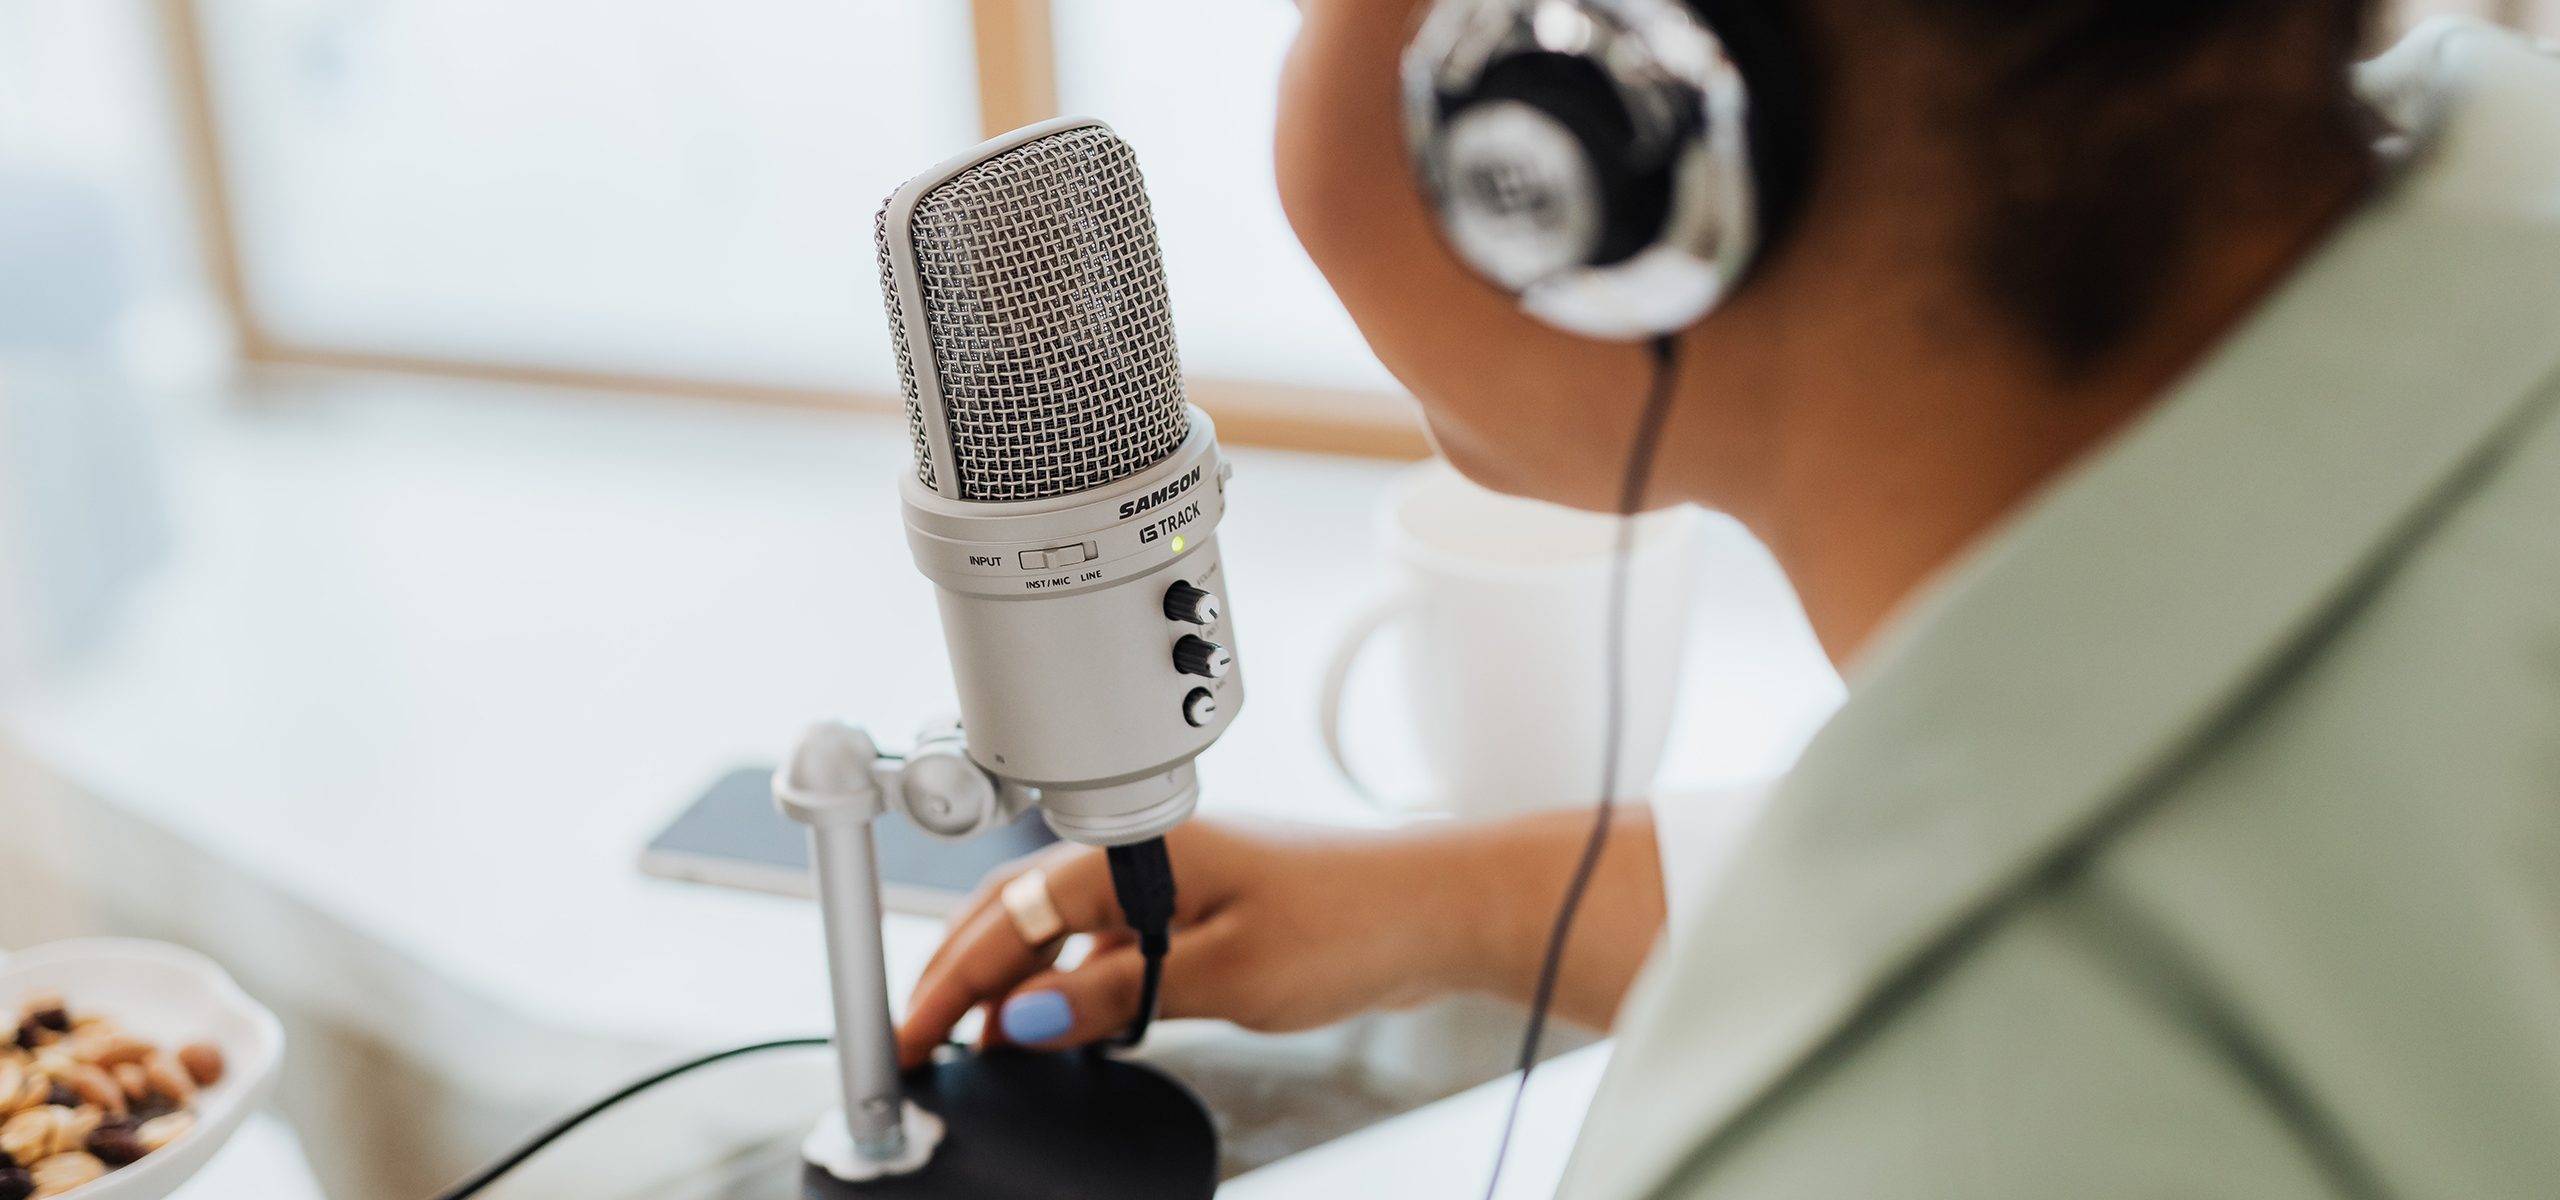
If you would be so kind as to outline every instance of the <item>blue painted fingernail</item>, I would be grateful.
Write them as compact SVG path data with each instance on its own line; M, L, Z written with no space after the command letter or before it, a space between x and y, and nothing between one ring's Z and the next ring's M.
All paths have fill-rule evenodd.
M1073 1027L1073 1013L1067 998L1056 990L1042 990L1019 994L1009 999L1002 1007L1000 1018L1004 1034L1014 1042L1026 1045L1039 1045L1066 1036Z

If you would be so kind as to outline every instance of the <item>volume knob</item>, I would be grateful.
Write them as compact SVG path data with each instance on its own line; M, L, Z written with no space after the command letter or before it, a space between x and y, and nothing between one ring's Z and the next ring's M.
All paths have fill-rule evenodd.
M1221 614L1220 600L1215 594L1186 582L1175 582L1164 596L1163 612L1169 620L1207 627L1216 624Z
M1183 704L1182 712L1188 724L1193 727L1205 727L1215 718L1218 708L1216 696L1206 688L1195 688L1190 691Z
M1181 672L1214 680L1223 678L1231 670L1234 661L1232 653L1221 645L1193 635L1185 635L1174 645L1173 662Z

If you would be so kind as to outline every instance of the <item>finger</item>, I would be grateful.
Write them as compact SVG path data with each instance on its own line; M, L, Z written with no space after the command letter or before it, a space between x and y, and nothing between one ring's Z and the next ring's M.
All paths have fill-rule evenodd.
M922 1064L972 1006L984 997L986 989L1003 985L1001 977L970 974L970 963L992 961L993 955L977 947L992 940L1009 939L1018 947L1020 941L1001 912L982 913L954 929L945 945L946 952L922 974L909 998L896 1041L902 1065L911 1068Z
M1022 978L1053 965L1066 943L1063 938L1038 947L1025 946L1007 914L999 911L980 915L966 927L955 931L949 944L959 949L940 966L929 970L917 983L896 1036L900 1060L907 1068L923 1064L972 1008L1005 994Z
M1085 936L1081 944L1074 940L1064 941L1052 966L1060 973L1069 973L1096 957L1119 947L1137 945L1135 932L1123 928ZM976 1045L980 1050L1013 1046L1018 1044L1004 1034L1000 1015L1001 999L978 1006L982 1016Z
M1135 947L1124 947L1093 956L1073 972L1048 972L1029 979L1003 1002L994 1025L1006 1043L1048 1050L1087 1045L1115 1036L1134 1022L1143 980L1143 958Z
M1082 846L1062 843L1025 856L991 870L971 894L947 919L946 929L954 933L966 927L986 912L995 910L1000 903L1003 889L1015 879L1035 869L1056 872L1070 856L1093 852ZM923 975L929 976L944 964L957 942L957 937L947 937L928 961Z
M1045 1049L1083 1046L1115 1036L1134 1024L1143 991L1144 957L1136 943L1126 942L1105 948L1099 947L1073 971L1050 970L1028 978L1002 1004L990 1026L1005 1043ZM1220 987L1218 951L1224 940L1219 929L1213 927L1176 935L1165 965L1159 1015L1166 1017L1215 1016L1213 998Z
M1055 940L1036 947L1025 942L1008 912L1000 903L977 914L955 929L912 993L898 1041L901 1062L910 1067L922 1064L972 1006L1007 995L1020 981L1050 966L1059 946ZM1090 852L1062 857L1047 876L1052 901L1067 933L1116 931L1122 924L1103 855Z

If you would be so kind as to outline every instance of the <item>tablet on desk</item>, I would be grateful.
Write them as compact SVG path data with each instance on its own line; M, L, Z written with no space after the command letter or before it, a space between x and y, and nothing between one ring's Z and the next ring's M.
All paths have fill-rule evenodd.
M779 813L772 798L770 768L741 768L722 777L651 842L641 857L642 872L657 877L805 898L816 896L806 828ZM965 900L991 871L1057 841L1035 809L1004 829L959 842L936 838L893 811L875 822L884 904L892 911L940 917Z

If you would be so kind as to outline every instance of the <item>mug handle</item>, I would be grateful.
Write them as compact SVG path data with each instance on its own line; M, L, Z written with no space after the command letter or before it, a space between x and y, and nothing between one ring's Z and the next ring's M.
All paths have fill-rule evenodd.
M1350 763L1343 737L1343 701L1351 673L1379 633L1405 616L1411 608L1411 595L1400 591L1379 596L1344 627L1325 671L1320 696L1319 721L1325 748L1338 773L1358 797L1377 809L1404 812L1368 783Z

